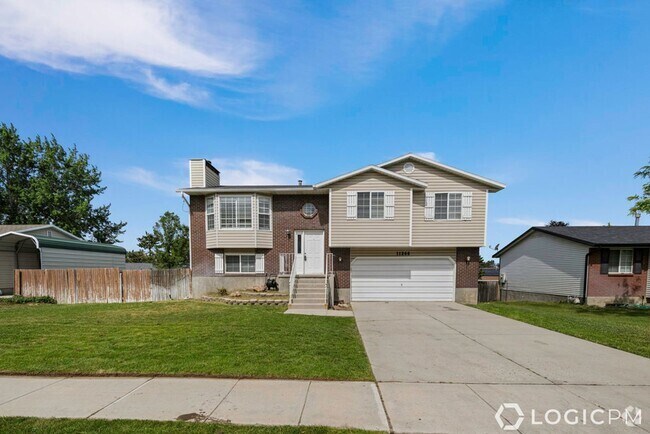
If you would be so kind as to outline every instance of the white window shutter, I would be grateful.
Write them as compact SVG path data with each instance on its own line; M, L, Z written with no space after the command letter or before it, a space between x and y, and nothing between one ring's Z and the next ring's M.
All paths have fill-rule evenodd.
M394 191L385 191L384 194L384 218L392 220L394 217L395 198Z
M347 218L350 219L356 219L357 217L357 193L355 192L347 192Z
M472 192L462 192L462 205L461 216L462 220L472 220L472 201L473 199Z
M255 256L255 272L258 273L264 273L264 254L258 252Z
M215 273L218 274L223 274L224 272L224 254L222 253L215 253Z
M431 192L427 192L425 195L425 220L433 220L435 215L435 193Z

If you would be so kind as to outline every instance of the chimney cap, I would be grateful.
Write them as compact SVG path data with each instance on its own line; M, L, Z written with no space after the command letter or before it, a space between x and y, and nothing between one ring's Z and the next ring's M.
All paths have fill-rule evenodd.
M302 179L298 179L298 185L301 186L303 185L303 181Z

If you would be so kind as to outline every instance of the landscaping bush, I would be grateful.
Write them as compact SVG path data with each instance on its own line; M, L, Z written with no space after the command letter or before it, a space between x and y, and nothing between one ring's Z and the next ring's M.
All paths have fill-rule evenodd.
M28 304L32 303L43 304L57 304L57 300L50 296L43 296L27 297L19 295L15 295L10 298L0 298L0 303L19 304Z

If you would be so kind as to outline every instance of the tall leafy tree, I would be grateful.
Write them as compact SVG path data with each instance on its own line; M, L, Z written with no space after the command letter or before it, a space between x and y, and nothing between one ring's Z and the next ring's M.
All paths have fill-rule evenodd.
M561 221L551 220L545 225L548 227L558 227L569 226L569 222Z
M642 185L642 193L628 197L628 200L634 202L633 206L630 209L630 215L634 215L637 213L645 213L650 214L650 164L642 167L634 174L635 178L647 179L649 181Z
M0 127L0 224L54 224L80 237L100 242L111 243L118 242L118 236L124 232L125 222L113 222L110 218L110 204L96 206L92 202L105 191L106 187L101 185L101 173L96 166L92 165L87 154L80 153L76 147L65 148L59 144L53 135L49 138L21 139L15 127L2 123Z
M189 229L187 225L182 224L179 216L172 212L167 211L160 217L159 221L155 223L151 233L146 232L142 237L138 238L138 246L145 251L146 254L157 268L176 268L189 266Z

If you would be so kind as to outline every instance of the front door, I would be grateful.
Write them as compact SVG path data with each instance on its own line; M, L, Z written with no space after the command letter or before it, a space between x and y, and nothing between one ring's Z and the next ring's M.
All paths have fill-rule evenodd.
M295 231L294 241L296 268L296 273L304 275L320 275L324 273L324 231Z

